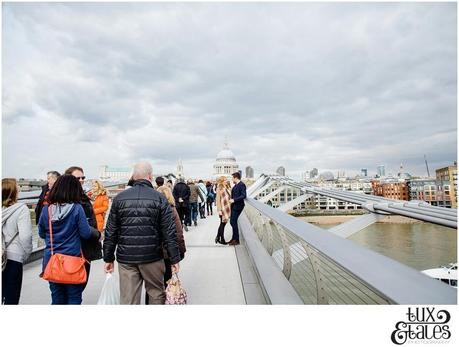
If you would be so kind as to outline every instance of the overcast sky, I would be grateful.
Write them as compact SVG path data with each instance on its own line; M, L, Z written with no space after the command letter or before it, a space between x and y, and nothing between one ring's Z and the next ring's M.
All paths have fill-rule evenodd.
M41 177L50 169L61 171L71 165L82 165L89 177L97 176L99 165L128 166L140 160L151 160L155 172L174 172L178 159L182 158L186 176L208 177L226 134L240 167L252 166L257 174L274 171L281 164L290 176L298 177L302 171L317 167L319 172L344 170L351 175L366 167L372 175L379 164L386 164L386 172L397 173L400 162L412 174L426 174L423 154L427 155L431 170L452 163L457 156L456 3L379 4L375 3L331 4L297 3L293 4L229 3L183 4L71 4L3 3L3 86L2 153L3 177Z

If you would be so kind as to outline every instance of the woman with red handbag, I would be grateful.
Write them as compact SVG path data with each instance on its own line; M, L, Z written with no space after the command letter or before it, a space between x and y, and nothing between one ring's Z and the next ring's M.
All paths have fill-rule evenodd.
M81 251L81 238L88 239L92 237L99 237L97 230L90 228L80 201L84 193L78 179L71 175L63 175L58 178L49 194L49 207L43 210L39 220L39 236L45 240L46 246L43 259L43 279L48 280L51 292L52 304L81 304L83 291L87 276L85 268L85 260Z

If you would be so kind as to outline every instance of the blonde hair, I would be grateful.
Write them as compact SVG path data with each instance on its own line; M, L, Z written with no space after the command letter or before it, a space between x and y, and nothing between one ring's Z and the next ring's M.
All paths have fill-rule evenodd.
M223 187L224 189L225 185L226 180L227 181L225 176L220 176L217 180L217 184L218 188L222 188Z
M17 182L15 178L5 178L3 179L2 180L2 206L4 207L8 207L13 205L17 202L18 194L18 189Z
M98 180L94 180L93 183L94 184L96 184L97 188L97 189L94 193L97 195L101 195L106 194L106 190L102 183Z
M157 191L163 194L171 205L174 206L175 206L175 200L172 193L170 188L164 185L157 188Z

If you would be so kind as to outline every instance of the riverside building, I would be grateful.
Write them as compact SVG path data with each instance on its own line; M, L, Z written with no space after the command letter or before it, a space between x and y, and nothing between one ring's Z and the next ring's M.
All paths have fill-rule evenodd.
M100 165L99 175L99 179L105 181L115 181L124 180L128 181L131 176L132 170L132 168L128 167L111 167L107 165L102 165L101 167Z
M437 197L438 205L444 207L448 207L457 208L457 162L454 162L454 165L449 166L442 168L436 170L437 190Z

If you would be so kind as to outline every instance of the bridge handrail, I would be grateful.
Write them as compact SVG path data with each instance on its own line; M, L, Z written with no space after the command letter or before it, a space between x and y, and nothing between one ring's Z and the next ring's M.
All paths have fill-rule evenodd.
M330 232L300 220L252 198L247 198L246 202L249 206L248 216L251 216L250 207L256 210L261 217L280 226L285 232L311 247L312 252L318 252L321 258L331 262L361 282L374 293L389 303L406 304L456 304L457 290L439 281L433 279L403 264L360 246L350 241L334 235ZM252 215L252 223L257 224Z
M35 190L37 191L20 192L19 195L26 193L31 193L35 192L36 193L29 196L20 196L18 197L18 201L28 200L32 200L39 199L41 192L41 190ZM106 188L118 187L117 186L128 184L126 182L123 182L119 183L107 185L103 186Z

